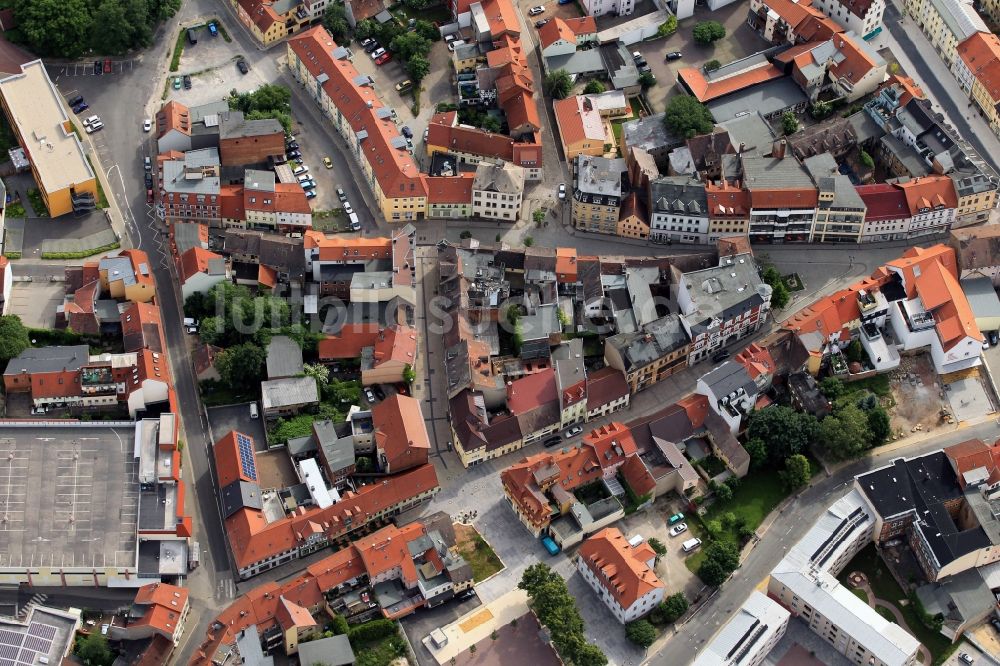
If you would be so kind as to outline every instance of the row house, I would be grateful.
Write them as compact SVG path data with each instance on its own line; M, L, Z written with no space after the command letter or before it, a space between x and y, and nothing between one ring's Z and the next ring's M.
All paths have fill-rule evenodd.
M852 32L864 39L871 39L878 35L883 28L883 16L885 8L885 0L812 0L812 6L822 12L845 30Z
M457 111L437 113L430 119L425 143L427 157L433 157L437 152L455 156L459 163L477 165L483 161L495 163L509 162L524 169L526 181L536 181L541 179L542 171L542 151L540 135L536 133L515 137L489 132L459 123Z
M952 67L957 56L957 47L977 32L991 32L976 10L972 0L904 0L904 9L915 22L948 67Z
M815 219L810 240L814 242L845 242L856 243L861 241L865 220L865 202L859 195L848 176L841 174L837 163L829 152L804 159L803 164L809 172L817 188L818 198Z
M156 181L159 187L159 199L164 208L165 219L169 225L175 222L190 222L203 223L217 227L221 218L220 194L221 182L220 177L221 163L218 150L212 147L181 153L174 151L159 155L157 159L158 172Z
M1000 112L996 109L1000 103L1000 39L995 34L984 32L976 32L958 45L957 56L952 65L952 70L963 90L977 106L989 124L993 132L1000 135Z
M809 0L798 2L791 0L751 0L746 23L767 41L776 45L792 45L817 39L828 39L838 33L843 32L843 28L836 22L827 17L823 12L813 6Z
M818 191L807 169L792 156L786 156L783 149L771 157L743 156L744 185L749 193L751 205L749 235L751 242L764 243L805 242L811 238L818 202Z
M472 213L474 217L498 221L515 222L520 218L522 199L526 177L524 168L508 162L494 163L483 162L478 165L472 182Z
M576 175L572 202L571 217L575 227L583 230L601 233L614 234L617 230L621 207L623 192L627 186L626 174L627 170L625 160L620 158L610 158L579 155L576 159Z
M337 45L323 26L317 26L289 39L287 49L289 69L347 143L350 155L361 168L363 179L372 190L377 206L388 222L404 222L423 219L427 208L427 186L414 161L406 140L397 127L392 109L384 104L375 91L373 81L368 77L360 75L351 62L346 48Z
M276 183L274 172L248 169L245 173L242 195L242 208L246 228L285 232L301 232L312 227L311 209L304 190L298 183Z
M718 241L722 237L735 235L746 236L749 230L750 212L750 199L749 194L744 188L729 184L723 180L720 184L705 183L706 203L709 221L708 239L709 243Z
M649 181L650 238L655 243L671 243L675 242L704 244L708 243L710 226L706 188L699 180L686 176L668 176Z
M663 380L688 366L688 358L690 350L689 337L679 315L669 314L646 325L640 332L619 333L605 339L604 357L607 366L623 373L629 392L636 393Z

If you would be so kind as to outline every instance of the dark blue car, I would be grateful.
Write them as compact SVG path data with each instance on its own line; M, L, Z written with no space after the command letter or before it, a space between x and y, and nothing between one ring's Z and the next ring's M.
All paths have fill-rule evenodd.
M72 108L73 112L76 114L78 114L85 110L89 109L89 105L85 102L81 102Z
M218 34L217 26L214 22L210 22L209 24L208 22L208 28L209 32L212 37L216 37Z

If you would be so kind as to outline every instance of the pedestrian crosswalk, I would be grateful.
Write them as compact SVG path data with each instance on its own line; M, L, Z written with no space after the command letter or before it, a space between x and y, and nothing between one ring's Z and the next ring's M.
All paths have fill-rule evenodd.
M43 605L47 598L46 594L35 593L30 599L20 610L17 615L19 619L24 620L34 606Z

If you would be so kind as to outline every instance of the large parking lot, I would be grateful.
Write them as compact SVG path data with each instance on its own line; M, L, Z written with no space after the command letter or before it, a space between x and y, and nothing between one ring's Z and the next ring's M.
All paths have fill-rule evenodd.
M227 42L222 35L211 37L206 28L199 28L197 44L192 45L185 39L183 52L180 59L178 71L168 73L166 100L174 99L190 107L227 98L230 91L247 92L255 89L263 84L271 82L252 66L246 76L237 69L237 60L243 56L236 42ZM173 89L173 78L188 75L192 76L192 89ZM240 26L227 26L232 30L242 30Z

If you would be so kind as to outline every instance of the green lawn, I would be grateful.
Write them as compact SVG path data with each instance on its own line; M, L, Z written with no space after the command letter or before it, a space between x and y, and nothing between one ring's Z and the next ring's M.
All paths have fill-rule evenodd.
M943 635L924 626L914 610L909 604L907 596L887 570L886 566L878 556L874 544L868 546L846 565L837 578L846 586L847 576L856 570L865 573L874 594L880 599L891 602L899 608L911 632L931 653L934 664L940 664L956 649L958 644L953 644Z
M95 170L90 156L87 156L87 161L91 168L95 173L95 181L97 185L97 193L98 191L97 203L98 207L102 209L108 208L109 204L105 194L99 177L96 177L96 170Z
M864 379L852 382L844 382L845 391L854 392L864 389L870 390L871 392L880 397L884 397L891 394L888 375L884 374L880 374Z
M48 213L47 208L40 192L37 188L32 188L28 190L27 195L36 216L40 218L43 217L48 217Z
M481 582L503 568L503 564L492 548L476 531L470 540L461 544L458 549L459 553L469 564L472 570L475 582Z

